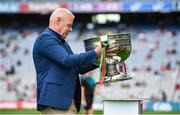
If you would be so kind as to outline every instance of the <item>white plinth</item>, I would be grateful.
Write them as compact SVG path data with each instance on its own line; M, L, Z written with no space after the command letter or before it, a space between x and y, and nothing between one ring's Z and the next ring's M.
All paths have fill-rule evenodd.
M142 114L142 100L138 99L107 99L103 100L103 107L104 115L138 115Z

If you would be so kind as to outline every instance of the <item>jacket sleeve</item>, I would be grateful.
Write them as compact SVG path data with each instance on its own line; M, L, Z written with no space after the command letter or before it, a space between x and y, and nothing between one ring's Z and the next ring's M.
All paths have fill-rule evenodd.
M78 72L81 74L85 74L87 72L95 69L99 67L91 63L89 64L85 64L78 67Z
M39 45L40 45L39 47L40 53L48 58L48 59L53 61L59 65L64 67L69 68L75 67L86 64L94 63L96 60L96 54L94 50L89 51L85 53L75 54L69 54L63 45L63 44L60 43L57 39L51 38L44 38L40 40Z

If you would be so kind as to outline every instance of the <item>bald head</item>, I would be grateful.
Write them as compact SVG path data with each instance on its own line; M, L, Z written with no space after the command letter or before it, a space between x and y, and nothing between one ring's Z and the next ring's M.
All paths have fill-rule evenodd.
M49 27L64 37L66 37L69 32L72 31L72 27L71 29L73 23L74 17L74 15L68 10L64 8L57 8L57 9L53 11L50 17L49 22Z
M57 8L57 9L53 11L51 15L49 20L49 24L53 23L56 19L57 17L61 17L63 19L67 17L65 16L69 16L68 15L73 17L74 19L74 15L68 10L64 8Z

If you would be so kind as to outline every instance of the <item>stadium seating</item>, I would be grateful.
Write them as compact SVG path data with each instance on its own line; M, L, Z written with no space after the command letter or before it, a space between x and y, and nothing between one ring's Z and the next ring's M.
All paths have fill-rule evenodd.
M98 99L103 97L128 98L141 98L148 99L152 101L163 101L178 102L180 99L180 66L179 62L180 52L180 28L175 26L159 27L152 25L143 28L138 26L134 25L129 26L121 24L116 26L112 26L102 27L100 25L96 25L93 29L83 29L77 24L76 24L73 31L69 36L67 40L73 49L74 53L79 53L84 51L83 39L92 37L95 35L100 35L108 33L126 33L124 32L132 33L132 52L130 56L126 62L128 70L129 75L133 76L133 80L111 84L100 87L98 87L99 93L96 93L95 102L98 102ZM35 93L36 89L35 82L35 72L33 64L32 55L32 50L33 44L35 40L38 35L37 28L32 29L28 29L22 32L10 27L6 28L0 28L0 85L1 89L0 94L0 101L35 101L36 94ZM97 69L93 75L97 81L99 73Z

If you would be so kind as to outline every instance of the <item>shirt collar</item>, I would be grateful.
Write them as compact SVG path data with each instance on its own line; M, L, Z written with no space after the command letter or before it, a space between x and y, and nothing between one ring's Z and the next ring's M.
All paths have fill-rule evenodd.
M61 35L50 28L48 27L45 29L47 30L51 33L55 35L64 45L65 41Z

